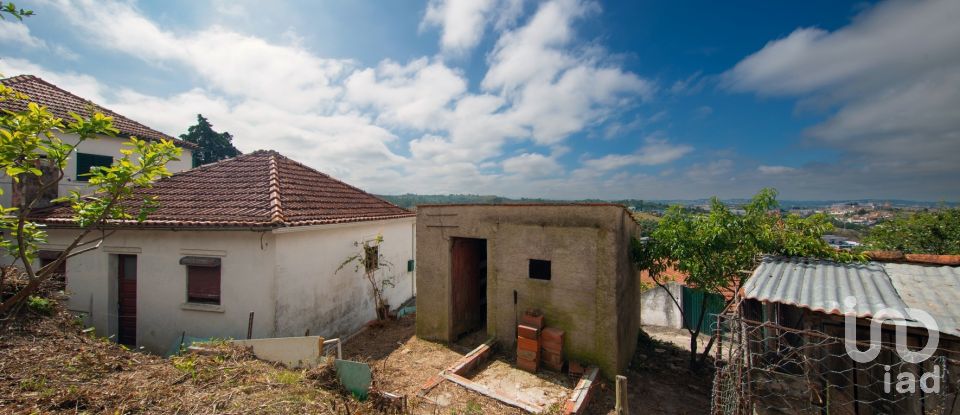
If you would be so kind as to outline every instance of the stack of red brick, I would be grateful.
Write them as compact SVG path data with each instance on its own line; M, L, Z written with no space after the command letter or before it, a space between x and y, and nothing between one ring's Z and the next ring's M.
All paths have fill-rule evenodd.
M541 360L546 368L553 371L561 372L563 368L563 343L564 331L556 328L547 327L543 329L541 339Z
M530 372L536 372L539 368L541 362L546 369L561 373L564 364L563 353L563 343L564 331L554 328L544 327L544 316L538 312L532 310L526 312L521 318L517 331L518 335L517 344L517 367Z
M521 317L521 321L517 330L518 335L517 344L517 366L520 368L529 372L536 372L539 366L541 343L541 331L543 328L543 315L536 312L528 311Z

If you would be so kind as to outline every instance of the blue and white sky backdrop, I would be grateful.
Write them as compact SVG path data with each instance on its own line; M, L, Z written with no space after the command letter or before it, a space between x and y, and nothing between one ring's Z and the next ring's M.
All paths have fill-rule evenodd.
M634 198L659 199L749 196L762 186L774 186L788 199L864 198L959 200L960 189L960 0L888 0L872 3L825 0L783 1L625 1L621 2L492 0L245 2L19 0L18 4L38 13L24 22L0 21L0 74L31 73L172 135L180 135L201 112L220 130L231 131L240 150L272 149L376 193L472 193L565 198Z

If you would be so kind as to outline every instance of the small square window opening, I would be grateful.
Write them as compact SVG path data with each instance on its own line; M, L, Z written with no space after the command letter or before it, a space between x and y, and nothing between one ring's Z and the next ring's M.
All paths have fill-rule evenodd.
M529 259L529 278L533 279L544 280L551 280L551 261L545 260Z

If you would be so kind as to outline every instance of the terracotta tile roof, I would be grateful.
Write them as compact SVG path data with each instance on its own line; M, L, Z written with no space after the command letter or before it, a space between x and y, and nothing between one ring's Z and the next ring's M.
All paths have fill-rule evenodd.
M65 120L72 120L68 113L72 112L82 115L89 114L89 106L93 105L106 115L112 116L114 127L120 130L120 135L127 136L135 136L142 139L155 140L165 139L172 140L179 146L190 148L198 148L195 144L191 143L169 136L96 104L91 101L73 94L38 77L31 75L20 75L0 80L4 85L29 96L31 101L47 107L56 116ZM0 101L0 109L18 111L26 108L26 103L22 101L11 101Z
M128 199L128 211L134 215L143 196L155 196L160 207L148 216L146 221L139 224L132 221L113 221L114 226L163 227L211 227L274 228L412 217L416 214L272 151L259 150L255 152L188 170L157 181L152 188L138 190L136 197ZM72 211L69 206L60 205L36 212L34 219L41 223L72 225Z

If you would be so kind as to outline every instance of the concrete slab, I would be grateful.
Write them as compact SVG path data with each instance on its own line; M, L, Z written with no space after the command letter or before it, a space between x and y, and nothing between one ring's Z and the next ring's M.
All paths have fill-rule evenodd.
M502 361L495 360L479 372L471 380L476 383L485 386L503 396L518 400L532 403L543 408L548 408L555 404L562 403L569 395L573 385L565 379L558 376L554 379L546 379L540 376L520 370Z
M269 338L242 340L234 340L230 342L243 346L252 347L253 353L258 359L280 363L291 368L299 368L304 367L311 368L317 366L322 360L324 338L319 336L306 336L302 337Z

